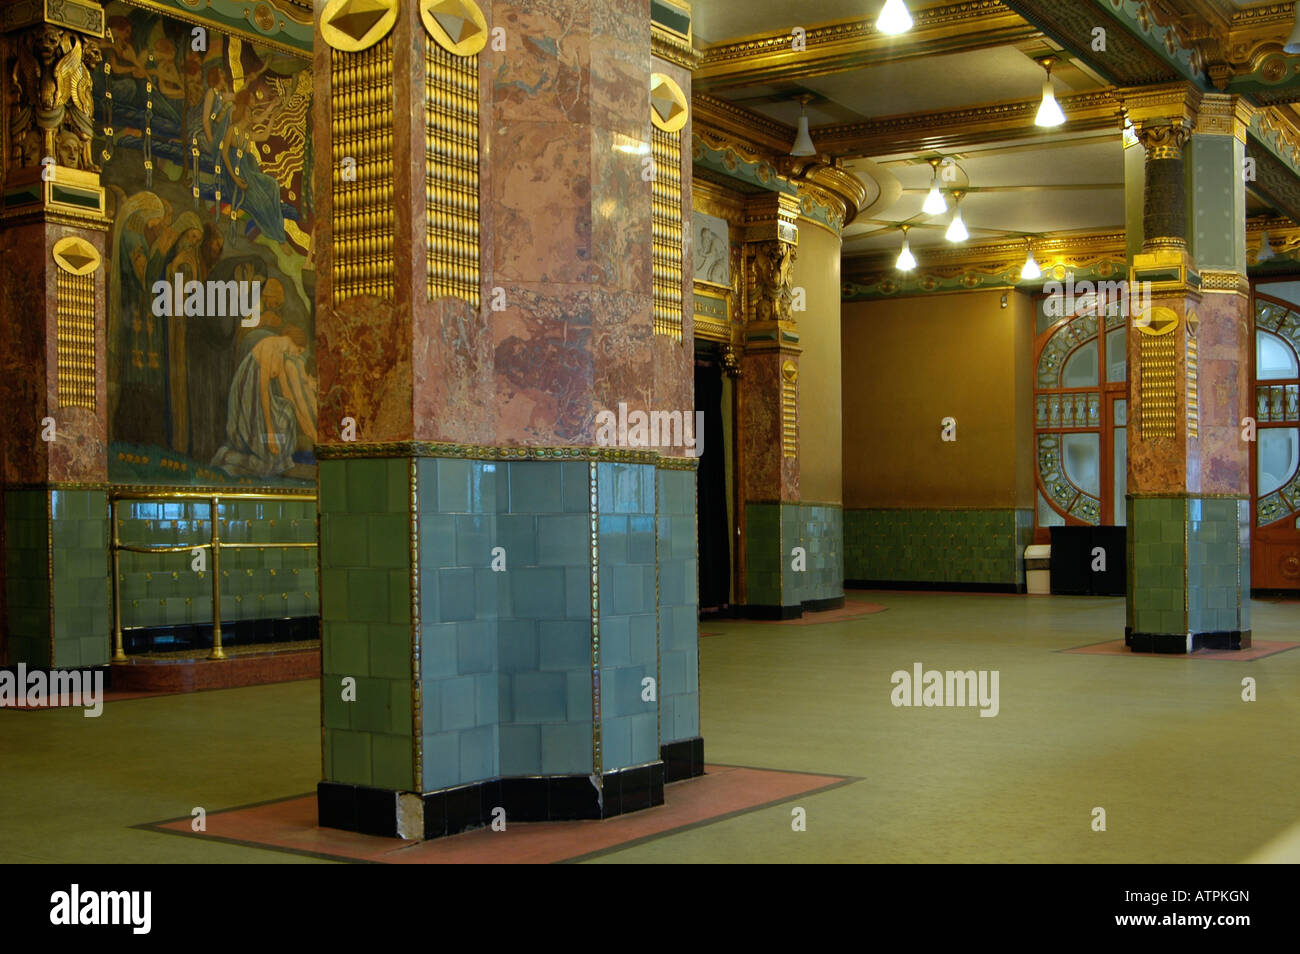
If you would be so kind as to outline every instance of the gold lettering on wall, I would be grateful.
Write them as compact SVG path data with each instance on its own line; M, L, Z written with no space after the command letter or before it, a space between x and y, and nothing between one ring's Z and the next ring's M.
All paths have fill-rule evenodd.
M652 130L652 155L655 173L652 193L654 333L681 342L683 334L683 228L680 132L667 132L655 126Z
M429 299L455 296L477 307L480 301L479 164L479 99L478 62L475 56L458 56L435 44L428 44L426 52L425 108L426 120L426 220Z
M393 135L393 108L392 41L391 36L358 54L331 49L331 109L333 180L333 303L362 295L391 299L394 291Z

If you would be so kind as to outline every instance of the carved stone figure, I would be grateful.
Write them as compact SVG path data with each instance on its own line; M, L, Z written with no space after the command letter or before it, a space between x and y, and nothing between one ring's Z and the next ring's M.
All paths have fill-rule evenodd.
M41 24L18 38L11 78L14 97L10 119L11 165L18 167L39 166L45 157L54 157L59 165L99 172L92 158L94 107L91 70L102 58L95 40L48 24Z
M764 322L776 320L789 321L793 295L792 282L792 270L796 253L794 247L782 241L765 241L752 245L751 274L751 296L753 311L752 321Z

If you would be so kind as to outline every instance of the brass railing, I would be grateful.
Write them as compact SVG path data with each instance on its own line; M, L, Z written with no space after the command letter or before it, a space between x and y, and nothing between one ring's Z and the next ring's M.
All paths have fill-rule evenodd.
M222 542L220 534L219 507L224 500L246 500L315 501L315 494L237 492L224 493L171 491L115 491L110 494L111 548L113 584L113 612L114 662L128 661L124 651L121 618L120 553L124 551L136 553L170 553L203 550L211 553L213 646L209 658L216 660L228 658L222 646L220 553L224 549L282 549L317 548L319 541L278 543L270 542ZM122 543L119 536L118 505L120 501L205 501L209 508L210 538L207 542L178 545L137 546Z

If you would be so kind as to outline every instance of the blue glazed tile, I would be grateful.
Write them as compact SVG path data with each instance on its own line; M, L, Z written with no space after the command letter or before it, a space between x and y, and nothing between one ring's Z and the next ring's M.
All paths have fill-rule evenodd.
M588 564L590 559L590 532L589 517L581 515L539 516L538 521L538 563L545 565L556 565L571 566Z
M460 780L464 783L483 780L496 777L498 773L498 761L497 726L489 725L461 732L459 752L460 756Z
M470 569L442 569L438 571L440 621L448 622L474 619L476 610L475 603L474 571Z
M435 791L460 784L460 732L440 732L425 735L423 741L424 790Z
M497 643L492 624L487 621L464 621L457 625L457 657L459 674L485 673L495 671L497 663Z
M501 749L500 758L500 768L502 776L528 776L541 774L541 728L536 725L501 725L499 732Z
M583 621L541 621L539 625L540 647L540 666L542 670L562 670L582 668L591 664L591 627Z
M566 690L565 674L560 672L517 673L513 678L512 700L516 722L558 722L565 719Z
M458 730L473 727L476 723L475 681L474 676L463 676L440 680L435 684L425 684L424 691L427 699L436 698L440 706L441 716L441 725L444 730Z
M547 775L570 774L591 774L594 768L592 745L593 736L591 723L564 723L541 726L542 744L542 772Z
M507 463L509 478L509 513L563 513L563 497L561 483L562 469L554 462L528 461Z
M442 513L464 514L470 512L470 480L471 462L466 460L450 459L438 459L437 464L437 479L438 510Z

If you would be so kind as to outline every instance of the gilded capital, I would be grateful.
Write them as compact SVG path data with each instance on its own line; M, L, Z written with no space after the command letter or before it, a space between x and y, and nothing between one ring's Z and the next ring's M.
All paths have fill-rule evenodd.
M1180 120L1167 123L1148 123L1136 127L1136 136L1146 150L1148 161L1171 159L1181 160L1183 149L1191 135L1191 129Z

